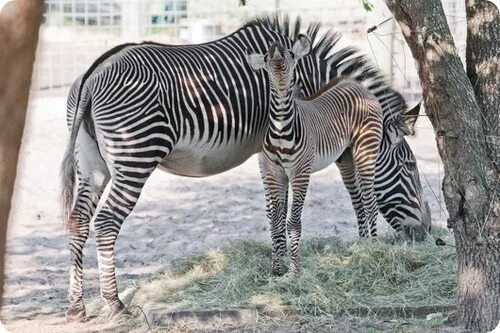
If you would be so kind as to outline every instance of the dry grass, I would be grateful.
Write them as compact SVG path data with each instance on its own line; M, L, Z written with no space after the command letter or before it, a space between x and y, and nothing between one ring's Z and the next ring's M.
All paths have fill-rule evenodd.
M291 311L304 316L318 316L341 312L346 313L353 309L387 307L409 307L435 305L452 305L455 301L456 275L456 257L454 247L437 247L432 239L419 243L394 243L390 237L382 238L377 241L357 241L345 243L335 238L303 240L301 250L301 274L297 279L287 275L280 277L270 277L270 260L271 250L269 245L255 242L239 242L227 248L189 256L176 260L170 269L129 290L130 304L174 310L226 308L247 308L268 311ZM436 230L432 234L452 244L452 235L444 230Z

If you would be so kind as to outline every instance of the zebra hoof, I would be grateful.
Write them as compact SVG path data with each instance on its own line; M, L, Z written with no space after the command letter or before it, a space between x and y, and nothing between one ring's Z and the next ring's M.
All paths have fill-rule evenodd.
M114 321L121 321L130 317L132 315L131 314L121 301L119 301L110 306L110 313L108 319Z
M426 237L429 232L426 228L421 225L417 225L413 226L406 226L403 228L405 236L407 240L412 240L420 242L425 240Z
M394 236L394 243L402 243L408 240L408 238L405 232L403 231L397 231Z
M293 276L291 277L296 278L300 276L300 270L298 266L293 264L290 264L289 271L290 276Z
M271 271L271 275L275 277L283 276L285 274L285 270L283 268L281 264L273 264L272 267Z
M69 321L83 321L86 317L86 312L84 304L79 306L70 306L66 313L66 319Z

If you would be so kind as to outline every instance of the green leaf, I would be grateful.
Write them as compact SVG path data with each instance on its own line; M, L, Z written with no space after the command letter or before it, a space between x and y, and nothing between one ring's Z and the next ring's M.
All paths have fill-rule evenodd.
M374 7L374 5L369 1L371 0L361 0L364 8L367 11L372 11ZM243 0L239 0L241 1Z

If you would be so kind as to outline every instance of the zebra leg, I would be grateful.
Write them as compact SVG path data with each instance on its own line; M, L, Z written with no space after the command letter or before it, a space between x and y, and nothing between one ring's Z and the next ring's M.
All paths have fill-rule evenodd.
M143 186L145 182L153 170L145 172L135 173L141 175L141 179L133 178L123 175L113 175L109 194L102 207L95 218L96 243L100 282L100 289L101 297L106 305L108 305L111 311L110 317L113 318L122 313L126 313L125 307L119 298L115 272L114 249L116 240L124 220L129 216L136 204Z
M379 138L379 132L378 132L369 128L362 131L362 138L352 139L355 143L353 147L353 159L359 179L359 183L361 190L361 194L364 209L364 213L366 217L364 223L359 226L359 233L360 237L365 238L370 236L375 237L377 233L376 226L376 221L378 210L374 190L374 180L376 160L378 152Z
M341 156L336 162L336 164L339 170L345 186L350 196L351 200L357 219L358 223L358 229L365 223L366 217L362 200L362 195L361 188L359 182L359 177L357 173L356 168L354 164L353 157L350 149L346 149Z
M169 152L171 148L170 143L155 150L149 150L147 159L141 151L137 152L134 146L134 150L125 148L118 153L107 152L108 159L114 161L111 170L112 177L109 193L101 208L97 214L94 221L96 236L97 255L99 270L101 298L111 311L110 318L114 318L121 314L127 313L124 305L119 298L115 272L114 250L117 237L123 223L133 210L140 196L142 190L147 180L158 164Z
M78 184L75 203L72 211L70 214L67 226L71 256L69 295L70 306L66 314L68 319L76 320L83 319L86 315L83 299L82 269L83 253L84 246L89 234L89 225L96 208L97 204L110 177L105 163L98 152L96 144L83 129L77 139L77 146L76 155L77 165L76 172Z
M282 259L286 252L286 222L288 191L288 181L286 176L283 171L276 166L272 165L272 162L268 161L263 154L259 154L259 164L261 175L264 185L266 201L266 208L267 216L270 222L272 245L272 275L276 276L280 276L284 274L282 263Z
M376 224L376 220L378 211L374 193L373 184L373 171L369 170L368 166L361 164L358 171L362 190L362 200L364 208L364 213L366 218L360 226L359 235L363 238L371 236L372 237L376 237L377 233Z
M289 272L296 277L299 273L299 245L301 234L301 216L302 210L308 187L310 176L309 172L303 173L297 176L291 181L292 195L293 200L291 210L291 215L287 223L287 231L290 242L290 261Z

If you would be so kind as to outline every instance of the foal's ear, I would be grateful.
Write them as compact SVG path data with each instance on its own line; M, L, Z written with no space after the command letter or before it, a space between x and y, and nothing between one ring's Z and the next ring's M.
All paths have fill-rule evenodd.
M307 55L311 50L311 42L308 36L307 36L303 34L299 34L297 39L294 44L292 50L295 56L295 60L298 60L303 57Z
M247 61L251 67L255 70L259 70L265 67L266 63L265 62L265 55L254 53L248 53L248 50L245 56Z

